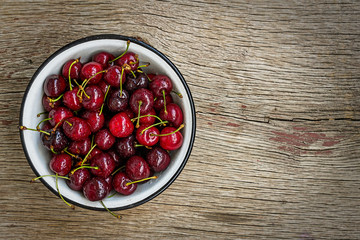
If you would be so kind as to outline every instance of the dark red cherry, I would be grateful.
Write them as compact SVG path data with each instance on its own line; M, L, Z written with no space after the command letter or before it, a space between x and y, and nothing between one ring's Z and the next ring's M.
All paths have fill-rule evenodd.
M139 63L138 55L132 52L126 52L122 57L117 60L116 61L116 65L123 67L125 69L125 73L130 73L130 71L134 71L138 69Z
M55 155L54 155L50 161L49 165L51 170L61 176L64 176L68 174L71 170L72 165L72 161L71 157L67 154L63 153Z
M134 181L142 179L147 178L150 176L150 168L148 164L142 157L138 156L135 155L135 156L130 157L126 164L125 172L129 177L130 179Z
M127 91L126 90L122 90L122 94L120 94L120 89L117 88L117 89L112 90L109 94L107 98L107 105L110 111L115 112L120 112L125 110L128 106L129 99L129 95Z
M90 138L86 138L85 140L77 141L72 141L69 145L68 149L67 150L71 153L76 155L80 155L84 156L88 153L91 148L91 142Z
M66 181L68 186L73 190L78 191L82 190L83 186L84 186L85 182L91 178L91 176L90 172L86 169L84 168L83 168L76 170L73 174L71 173L70 172L69 177L70 179Z
M166 136L160 136L160 145L163 149L168 150L175 150L181 147L181 146L183 142L183 138L182 134L178 131L176 132ZM177 130L176 128L172 127L166 127L161 131L161 135L166 134L168 134Z
M98 84L97 84L100 89L101 89L105 96L107 89L111 86L104 81L102 79L101 82L100 80Z
M125 159L135 155L136 151L135 144L135 137L134 135L130 135L129 137L123 138L118 139L115 144L115 148L117 152L119 155L119 157Z
M114 177L112 183L115 190L117 192L123 195L129 195L133 193L136 189L137 187L137 183L131 184L127 186L126 183L130 183L131 181L131 180L125 173L121 172L118 172Z
M109 193L108 189L109 190L110 189L107 182L106 182L104 178L100 177L94 177L87 181L86 181L83 187L83 193L86 198L91 201L99 201L105 198Z
M130 92L132 92L137 89L142 88L147 88L148 86L148 79L145 73L139 73L137 72L135 76L135 78L133 74L128 74L126 78L125 89L129 91Z
M66 120L65 124L63 124L63 130L66 136L70 138L71 140L75 141L79 141L87 139L91 133L91 131L90 127L86 121L78 117L71 117Z
M166 113L164 108L160 111L159 116L163 121L169 121L173 126L177 128L178 127L183 123L183 113L181 109L178 105L174 103L171 103L166 105Z
M143 88L141 88L134 91L130 98L129 104L132 111L136 114L138 113L139 105L140 107L140 114L143 115L147 112L152 108L153 108L154 101L154 97L151 91L147 89Z
M52 98L56 98L60 96L63 92L65 92L67 85L67 83L64 78L60 75L55 75L55 74L47 77L45 80L43 88L46 95Z
M155 110L152 107L149 111L144 114L144 116L147 115L153 115L151 116L141 117L139 121L140 123L140 125L146 125L144 124L150 125L154 124L156 120L156 118L152 116L155 116L156 114Z
M111 148L115 142L116 139L115 138L108 129L102 129L97 132L95 136L94 141L98 148L99 148L102 150L107 150Z
M161 111L159 110L164 109L164 101L163 97L157 97L155 101L154 102L154 109L158 111ZM166 95L165 97L166 105L173 102L173 99L171 95Z
M65 80L68 80L69 78L69 69L71 65L71 69L70 74L71 79L74 79L79 80L80 78L80 72L82 68L82 63L79 61L78 61L73 64L73 62L76 60L74 59L69 59L64 65L62 69L62 75L64 76Z
M115 149L112 148L107 151L107 152L114 160L116 164L116 166L120 166L118 165L123 164L123 160L120 156Z
M47 129L50 124L43 125L42 130L50 133L50 135L47 135L43 133L40 134L41 138L42 144L45 148L49 150L53 149L53 151L58 152L60 152L68 146L69 142L64 133L59 128L54 131L51 130L53 129Z
M42 104L44 108L44 110L48 112L52 110L52 109L60 106L61 104L61 100L56 101L54 102L50 102L50 98L44 94L42 100Z
M150 79L151 82L153 78L154 77L156 76L156 74L150 73L145 74L147 75L148 79Z
M119 138L126 137L132 134L133 130L134 130L134 126L131 120L125 112L121 112L112 117L109 123L109 129L110 131L114 136Z
M99 112L95 111L86 110L81 114L81 118L82 118L87 121L91 129L91 132L94 133L101 129L104 126L105 120L104 114L99 114Z
M99 148L96 147L94 148L93 149L88 156L87 160L89 160L94 159L92 158L98 154L103 153ZM86 161L89 162L91 161Z
M150 90L153 92L154 96L158 97L162 97L163 95L163 90L165 93L165 95L169 95L173 87L171 80L168 76L164 75L157 75L153 77L152 80L149 85Z
M160 172L166 169L170 163L171 158L170 157L169 153L160 147L155 147L150 150L149 151L146 156L146 160L150 167L151 168L156 172Z
M85 109L90 110L95 110L99 109L102 105L104 101L104 94L100 88L98 86L94 85L90 85L85 88L85 92L89 97L89 98L85 96L85 93L82 98L83 98L82 104Z
M96 54L92 57L92 61L96 62L102 65L103 69L105 69L109 67L110 66L109 61L114 59L114 57L111 53L104 51L103 51Z
M94 62L87 62L89 63L84 64L81 70L80 75L81 80L83 81L87 79L92 79L87 83L90 84L96 84L102 79L103 73L101 73L97 74L97 73L102 71L103 69L102 65L100 63ZM95 76L93 75L98 74Z
M113 66L109 68L105 74L104 77L105 82L114 87L116 87L120 88L120 81L122 69L118 66ZM124 84L126 80L126 77L125 70L122 75L122 84Z
M59 123L58 127L59 126L62 126L65 120L71 117L73 117L73 112L67 108L65 107L59 107L52 109L49 113L49 118L51 118L51 120L49 120L50 124L53 126L57 125Z
M116 164L114 160L109 154L105 153L100 153L96 155L91 159L91 166L93 167L97 167L100 169L92 169L90 170L93 175L101 177L106 178L113 172L116 166Z
M157 136L160 132L155 126L149 128L148 127L151 125L140 125L136 132L136 140L137 140L139 144L146 146L152 146L156 144L159 140L159 137ZM148 128L147 130L144 129L146 128Z
M108 192L112 191L113 187L112 183L113 179L113 177L114 176L110 175L108 177L104 179L108 184Z
M76 87L72 90L66 91L64 94L63 98L63 102L65 106L74 111L77 111L81 109L82 107L79 97L78 98L77 94L80 88Z
M129 108L125 109L123 112L125 112L128 116L130 119L134 118L135 116L134 112Z

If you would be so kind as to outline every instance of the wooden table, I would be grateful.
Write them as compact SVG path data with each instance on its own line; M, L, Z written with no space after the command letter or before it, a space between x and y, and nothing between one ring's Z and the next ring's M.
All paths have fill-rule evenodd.
M0 178L0 239L255 239L359 239L360 235L360 70L360 1L118 1L17 1L3 0L0 5L0 112L1 137L0 156L1 163ZM31 77L42 62L61 46L84 36L109 33L140 37L167 55L178 67L183 74L192 92L196 106L197 132L194 149L187 165L177 180L163 193L155 199L139 207L121 212L123 219L119 221L106 213L77 208L74 212L40 183L30 185L29 181L34 175L25 158L19 138L18 119L22 96Z

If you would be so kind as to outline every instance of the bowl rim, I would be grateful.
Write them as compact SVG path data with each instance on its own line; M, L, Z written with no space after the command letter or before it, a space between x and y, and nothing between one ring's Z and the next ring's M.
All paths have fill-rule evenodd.
M133 42L153 52L163 59L173 70L179 78L183 85L189 97L193 125L190 138L189 147L181 164L175 173L165 185L160 188L160 189L149 196L135 203L120 207L109 208L110 210L115 211L123 210L135 207L143 204L153 199L167 189L177 178L184 168L190 156L194 144L196 132L196 116L195 105L189 88L184 78L178 69L163 53L146 43L135 38L116 34L102 34L98 35L93 35L82 38L69 43L59 49L49 56L39 67L33 75L25 90L20 109L19 126L23 126L23 119L24 107L29 91L38 75L47 65L50 61L66 50L83 43L96 40L120 40ZM40 176L33 164L25 144L23 131L19 129L22 147L29 165L37 177ZM74 205L85 209L101 211L106 211L106 208L98 208L82 204L63 196L65 200ZM54 189L45 181L41 177L40 181L54 194L59 197L59 193Z

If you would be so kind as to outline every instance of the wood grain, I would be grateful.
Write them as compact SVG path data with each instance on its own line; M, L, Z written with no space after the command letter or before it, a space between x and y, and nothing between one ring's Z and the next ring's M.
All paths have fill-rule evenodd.
M0 140L0 157L2 165L0 172L0 230L2 239L104 239L134 238L157 239L360 239L360 132L360 79L359 75L360 57L360 3L356 1L146 1L5 1L0 4ZM27 184L33 175L22 151L17 127L21 100L30 78L40 64L52 53L65 44L82 37L104 33L111 33L140 37L169 57L183 74L192 92L196 106L198 127L195 145L188 163L178 179L159 197L139 207L121 212L123 218L120 222L104 212L96 212L78 208L73 212L41 184Z

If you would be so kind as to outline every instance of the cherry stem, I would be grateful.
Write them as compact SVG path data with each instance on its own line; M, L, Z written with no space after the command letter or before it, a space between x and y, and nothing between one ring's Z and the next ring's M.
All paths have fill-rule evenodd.
M114 193L107 197L108 198L110 198L116 195L117 193L118 192L114 192Z
M140 132L140 134L143 134L144 132L152 127L153 127L164 124L168 123L168 121L162 121L164 122L160 122L147 127Z
M129 62L130 65L134 65L138 63L139 61L138 55L136 53L135 56L136 60L137 58L136 62Z
M124 70L124 69L123 67L121 71L120 82L120 97L122 97L122 81Z
M92 151L96 146L96 144L94 144L87 154L83 160L81 164L81 166L86 162L88 157Z
M166 103L166 99L165 90L162 91L163 96L164 106L164 110L165 114L167 114Z
M70 90L72 90L71 77L71 69L74 64L79 62L80 56L79 58L72 62L69 68L68 79L69 77L69 84Z
M100 109L99 115L101 115L103 110L103 109L106 99L107 96L110 88L110 85L108 85L107 88L106 93L105 91L104 101Z
M119 219L123 218L121 216L114 213L106 207L104 203L102 202L104 201L100 201L100 202L102 205L110 214L118 219Z
M60 96L55 99L53 99L49 97L46 98L48 98L50 103L56 102L60 100L63 96L65 94L61 94Z
M40 132L50 136L50 133L42 130L32 129L33 128L28 128L24 126L20 126L19 129L22 130L27 130Z
M108 63L111 63L117 60L123 56L125 55L128 50L130 44L130 40L127 41L127 45L126 49L121 55L114 59L109 61Z
M134 147L144 147L145 145L138 144L134 144Z
M147 67L151 64L150 63L146 63L148 64L138 66L137 69L144 68L142 67Z
M56 188L58 193L60 197L67 205L73 209L75 209L75 207L66 201L61 194L59 190L58 181L58 177L59 177L57 173L56 174Z
M181 98L183 98L183 95L180 93L172 90L171 92L175 93L177 95Z
M46 177L56 177L56 175L44 175L31 179L30 183L32 183L41 178ZM70 180L70 178L65 176L59 176L57 177L62 178L65 179Z
M135 127L138 128L139 128L140 124L139 126L140 114L140 108L142 104L142 103L141 99L138 103L139 103L138 109L138 113L137 122Z
M72 127L73 125L69 122L66 120L65 119L65 123L70 124L68 125Z
M52 132L53 134L62 122L64 120L59 121L57 124L56 124L52 130Z
M156 179L159 177L155 176L150 177L146 178L131 182L126 183L126 186L128 186L132 184L141 182L152 179Z
M132 74L135 79L136 77L135 73L131 70L130 71Z
M94 140L95 134L92 135L91 143L91 147L93 147L94 143Z
M141 115L143 116L136 117L130 120L132 121L132 122L139 118L148 117L153 117L157 118L160 122L163 122L163 120L159 117L155 115Z
M38 117L39 117L44 114L45 114L49 113L45 111L45 112L38 113L37 116Z
M46 121L48 121L52 119L53 118L48 118L41 120L36 127L37 130L40 130L40 124Z
M179 128L172 132L164 134L150 134L150 136L159 136L159 137L163 136L167 136L175 133L182 129L184 126L184 124L181 124L179 127Z
M146 77L147 77L149 82L151 82L152 81L145 72Z
M59 154L57 152L56 153L53 146L50 146L50 148L51 152L55 154L55 155Z
M96 169L96 170L100 168L96 166L91 166L83 165L81 166L80 166L71 171L71 174L74 174L77 170L85 168L90 169Z
M66 148L62 151L64 152L72 157L76 159L82 160L79 156L71 153L66 149L68 148Z
M124 166L120 167L114 171L111 175L114 175L121 170L125 168L125 164Z
M78 94L81 89L82 92L81 95L83 92L88 99L91 98L86 94L85 90L84 90L89 81L97 75L101 73L106 73L107 71L108 70L104 70L100 71L91 76L89 79L84 80L82 84L81 85L80 87L79 85L79 90L77 94Z

